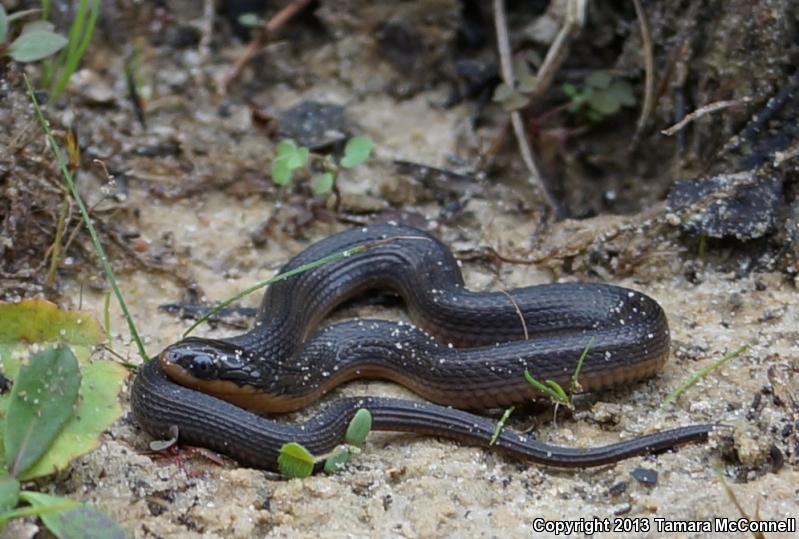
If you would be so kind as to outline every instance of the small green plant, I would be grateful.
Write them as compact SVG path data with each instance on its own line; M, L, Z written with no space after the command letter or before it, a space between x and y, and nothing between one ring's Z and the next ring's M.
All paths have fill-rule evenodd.
M604 71L594 71L586 80L584 85L578 86L568 83L562 85L562 90L571 101L568 108L569 112L584 114L591 122L599 122L616 113L623 107L634 107L636 102L632 87L628 81L622 78L614 77L609 73Z
M568 394L560 384L553 380L545 380L543 383L534 378L530 372L525 369L524 376L526 381L537 390L541 393L546 395L557 405L564 405L571 409L573 405L570 394L579 392L581 388L579 381L579 376L586 357L594 342L594 337L592 336L582 351L575 369L570 381Z
M75 72L93 37L100 8L101 0L80 0L68 33L68 41L57 57L44 66L43 79L43 85L51 87L51 96L54 101L60 97L66 88L71 77ZM43 15L46 16L48 10L43 10Z
M135 322L128 308L114 275L109 258L102 244L98 233L89 215L89 211L80 194L75 183L74 175L69 166L69 162L63 149L52 134L48 122L45 118L29 80L26 75L25 83L38 120L45 134L46 139L69 192L78 207L82 218L91 238L95 250L99 259L101 266L122 311L132 337L136 344L140 356L144 362L148 361L149 357L136 327Z
M327 455L318 460L324 459L324 471L329 474L337 473L342 470L352 455L357 454L371 429L372 425L372 415L367 409L359 409L351 420L345 435L345 443L338 445ZM288 442L282 446L278 458L278 466L280 471L284 476L292 478L303 478L311 475L317 460L304 446L295 442Z
M538 391L543 394L548 396L555 404L557 413L557 406L564 405L569 409L573 409L573 405L571 397L563 388L560 384L553 380L548 379L543 383L533 377L529 371L525 369L524 374L525 380ZM581 391L581 386L579 382L579 376L585 359L594 341L594 337L592 336L582 351L575 369L570 380L570 392L575 393ZM489 444L491 447L495 444L508 419L515 409L515 406L511 406L506 409L501 417L497 422L495 429Z
M371 154L374 144L368 136L355 136L348 140L345 146L344 154L338 163L332 155L320 155L311 153L308 148L296 145L292 140L281 141L276 148L276 154L271 166L271 173L273 181L278 185L283 186L288 184L292 179L296 170L305 169L311 174L311 188L316 195L323 195L329 193L332 189L342 169L348 169L353 168L365 162Z
M512 87L504 83L500 83L495 89L493 96L493 101L501 104L506 111L510 112L522 109L528 105L530 101L529 95L535 90L536 82L536 78L532 73L528 64L522 57L515 57L513 60L513 69L516 79L516 85Z
M95 388L86 384L115 384L115 391L119 390L124 373L115 380L96 376L96 372L82 371L74 354L64 343L33 354L28 364L20 364L4 345L0 353L3 371L16 374L10 394L0 401L3 414L0 430L3 435L2 459L5 463L0 479L0 529L11 519L37 515L56 537L100 537L123 538L127 533L104 514L70 499L21 490L20 481L52 473L87 448L80 439L93 443L102 430L122 412L97 410L107 403ZM30 317L20 318L18 305L12 305L4 308L3 321L13 327L30 325ZM73 338L87 332L79 328L72 333ZM52 314L33 303L40 313ZM75 321L67 316L61 315L62 320ZM18 507L19 502L26 502L28 506ZM111 398L116 400L116 393L112 389ZM52 328L38 328L43 333ZM84 396L78 397L80 387Z
M35 13L39 10L27 10L8 15L4 7L0 3L0 58L7 56L17 62L34 62L49 57L65 47L68 42L66 38L52 31L52 25L43 21L35 21L25 25L18 36L11 42L7 41L10 35L10 25L30 15Z
M509 406L503 413L501 417L498 421L491 439L488 446L493 446L496 442L501 432L510 416L516 408L515 406Z

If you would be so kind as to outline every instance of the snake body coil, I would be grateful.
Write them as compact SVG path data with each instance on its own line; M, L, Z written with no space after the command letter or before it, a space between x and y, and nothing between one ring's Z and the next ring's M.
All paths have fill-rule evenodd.
M624 288L600 284L553 284L516 289L506 292L475 292L465 289L459 267L448 248L427 233L405 226L379 225L345 231L312 245L283 268L281 274L358 245L366 245L365 251L273 284L265 294L255 327L244 335L221 340L189 338L170 346L142 369L131 388L134 417L148 432L161 437L175 424L183 442L218 450L249 466L274 470L281 445L296 440L317 455L328 451L341 441L348 422L359 407L371 410L374 430L407 431L456 439L471 444L488 446L497 425L493 421L453 408L488 408L520 402L540 395L524 380L525 369L539 380L551 379L567 387L582 352L591 343L578 379L583 390L597 390L655 375L669 356L669 330L662 308L646 295ZM494 447L540 463L558 466L593 466L706 438L713 425L698 425L657 433L599 448L571 449L547 445L504 428ZM377 377L396 381L436 404L371 397L340 399L301 426L272 421L247 410L276 413L300 409L343 382L362 377ZM314 335L310 334L324 316L347 299L373 289L388 289L401 295L416 325L376 320L356 320L334 324Z

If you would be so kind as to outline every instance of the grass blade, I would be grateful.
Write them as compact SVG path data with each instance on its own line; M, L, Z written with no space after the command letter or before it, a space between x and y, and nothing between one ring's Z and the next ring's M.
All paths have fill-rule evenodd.
M294 269L277 275L269 279L262 281L243 290L231 297L221 302L197 320L183 333L183 337L187 336L201 324L229 305L251 293L274 283L308 271L334 262L365 250L371 245L363 244L323 257L316 261L305 264Z
M690 378L684 382L668 395L663 401L661 406L665 406L674 403L679 396L686 390L709 375L710 373L719 368L732 359L746 351L752 345L746 344L725 355L721 358L697 372Z
M108 257L92 222L87 208L75 185L74 178L70 171L63 151L58 144L52 134L34 93L33 89L26 75L25 82L38 119L45 133L50 148L56 160L57 164L71 195L79 209L101 263L102 268L116 297L128 325L131 335L137 346L139 354L144 362L149 359L132 317L114 276Z

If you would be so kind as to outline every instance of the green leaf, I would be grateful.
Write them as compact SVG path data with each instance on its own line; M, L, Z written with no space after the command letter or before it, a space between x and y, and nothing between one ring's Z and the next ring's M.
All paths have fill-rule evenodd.
M502 102L503 110L510 112L521 109L529 104L529 98L518 92L514 91L511 96Z
M344 151L344 155L340 163L343 168L352 168L361 164L368 159L374 146L373 140L366 136L355 136L348 140Z
M562 386L553 380L547 379L545 382L555 393L557 395L556 400L563 402L568 402L569 400L568 396L564 390L563 390Z
M327 173L318 174L313 177L311 186L313 191L316 195L323 195L329 193L333 187L334 177L332 173L326 172Z
M84 311L62 311L54 303L41 299L34 299L16 303L0 303L0 343L33 342L63 342L79 345L93 345L102 342L105 337L102 327L92 315Z
M608 89L608 90L622 106L632 107L636 105L636 100L632 86L627 80L621 79L615 79Z
M22 498L33 506L41 508L63 504L74 503L73 508L57 512L48 512L39 514L41 519L50 531L59 539L124 539L128 537L127 531L120 526L104 513L84 504L80 504L67 498L27 491L22 493Z
M513 72L517 80L522 78L532 76L532 73L529 65L525 59L521 56L516 56L512 62Z
M10 510L17 506L19 500L20 488L20 483L16 479L9 477L0 478L0 513L2 513Z
M495 102L501 103L511 97L514 92L514 89L508 85L504 83L499 83L494 91L492 99Z
M8 31L8 17L5 8L0 3L0 44L5 43Z
M280 142L276 148L276 155L271 166L271 173L274 182L279 185L285 185L291 180L293 168L291 166L292 155L296 150L296 146L292 141L286 140Z
M66 423L46 453L29 469L19 477L25 480L52 473L56 470L65 468L70 460L91 450L99 444L99 436L123 413L117 397L122 384L128 374L126 369L117 363L108 361L89 361L90 352L89 345L101 342L104 338L103 328L89 313L78 311L61 311L52 303L42 300L34 300L13 304L0 304L0 369L5 377L13 380L17 379L22 360L28 357L28 349L18 342L51 342L61 340L71 343L82 371L81 398L74 414ZM10 394L0 395L0 417L4 414L9 402ZM0 439L0 468L4 466L3 443ZM0 438L5 433L0 428Z
M102 433L121 416L123 411L118 398L123 382L128 377L128 371L120 364L109 361L96 361L82 366L81 399L73 415L50 446L49 450L29 469L21 475L21 479L27 480L47 475L67 467L70 461L93 450L100 445Z
M558 384L551 380L547 380L546 385L535 379L529 371L526 368L524 372L524 377L528 383L541 393L548 396L551 399L557 402L563 402L568 403L568 398ZM553 388L553 384L558 387L557 388Z
M62 344L54 348L42 351L33 356L29 365L22 367L13 385L7 412L4 441L5 454L12 476L19 476L27 470L46 452L57 435L74 412L74 406L77 400L81 377L76 358L70 349Z
M39 19L40 20L35 20L25 23L20 34L23 34L34 31L44 31L52 33L54 32L55 28L54 24L48 21Z
M586 84L594 88L601 89L605 89L610 85L612 78L611 74L605 71L594 71L586 80Z
M526 75L519 78L518 85L518 90L523 93L532 93L536 86L536 77L532 75Z
M18 507L9 511L4 512L0 514L0 530L10 519L40 516L45 514L70 510L79 505L78 502L64 498L64 501L50 505L32 506ZM27 494L37 494L27 491L22 491L19 498L24 499Z
M258 17L257 13L244 13L238 17L238 21L242 26L249 27L253 27L257 26L261 23L261 19Z
M372 416L368 409L361 408L354 415L350 422L345 435L345 440L352 445L359 446L364 442L372 427Z
M271 175L274 182L278 185L282 186L288 184L291 180L293 173L293 169L289 166L290 160L289 155L284 157L277 157L272 161L271 168Z
M310 153L308 148L298 147L291 140L284 140L279 143L276 148L276 156L273 161L271 167L272 178L275 183L282 186L288 184L291 180L295 169L305 166L308 160Z
M294 153L297 149L296 144L292 140L283 140L277 144L276 149L276 153L277 157Z
M335 447L331 454L325 461L324 468L324 472L328 474L336 474L343 470L351 455L350 449L345 445L340 445Z
M561 89L566 96L572 98L576 97L579 93L578 88L574 84L568 83L564 83L561 87Z
M42 30L34 30L20 35L9 47L8 52L9 56L16 61L21 62L33 62L50 56L67 45L67 39L64 37L55 33Z
M305 447L295 442L290 442L282 445L278 459L278 466L280 471L284 476L292 478L302 478L310 476L313 470L314 464L314 457Z
M512 412L515 410L515 406L509 406L503 413L503 414L497 423L494 432L490 441L489 442L489 446L493 446L496 442L500 435L503 428Z
M621 105L613 94L607 90L600 90L592 93L592 94L588 99L588 103L591 109L604 116L608 116L617 112L621 107Z

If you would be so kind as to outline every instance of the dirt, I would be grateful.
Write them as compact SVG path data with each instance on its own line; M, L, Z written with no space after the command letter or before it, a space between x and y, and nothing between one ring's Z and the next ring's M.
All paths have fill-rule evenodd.
M545 163L544 170L560 169L564 183L555 190L577 219L551 220L529 183L511 138L485 169L476 165L503 128L505 115L490 107L475 131L473 99L445 109L452 81L444 68L458 42L453 1L431 2L427 18L407 5L392 16L379 7L359 13L357 1L341 7L322 1L317 21L300 23L265 48L223 98L215 90L241 48L220 19L207 56L195 41L180 47L176 37L197 28L202 12L191 3L145 23L125 19L125 6L109 9L105 25L130 24L148 39L136 42L139 89L146 99L147 129L137 124L123 80L124 50L95 50L71 91L69 105L47 107L58 135L72 125L84 151L78 184L96 211L112 253L123 292L151 355L177 339L190 323L158 309L161 304L177 301L215 302L275 273L282 263L311 243L356 222L397 218L428 227L462 257L466 284L474 290L506 289L556 281L608 282L642 291L659 301L668 315L673 337L672 357L659 377L627 387L578 398L574 415L516 412L508 426L523 429L535 424L540 440L570 446L592 446L677 426L710 422L732 425L708 443L589 470L548 469L449 441L402 434L374 433L344 474L286 481L261 471L216 464L199 457L159 458L146 454L149 440L127 412L105 435L101 447L37 487L96 504L137 537L528 537L538 518L554 521L629 518L628 525L653 527L599 537L655 537L655 518L678 521L742 516L723 486L727 484L745 513L763 520L794 518L799 501L797 456L796 375L799 347L796 268L789 237L776 230L761 242L742 245L729 240L706 241L680 232L679 219L661 202L677 171L700 171L697 151L682 160L652 133L633 156L625 152L636 121L632 111L565 142L566 156ZM282 191L272 184L268 171L276 142L268 118L306 99L345 105L351 134L367 134L376 142L375 158L338 178L343 202L337 213L332 200L313 200L303 177ZM64 306L102 313L104 284L82 233L63 262L54 289L36 278L33 264L4 265L5 296L46 295ZM7 200L14 178L56 186L59 180L33 124L16 68L9 68L6 91L15 110L3 132L24 141L0 168ZM48 226L36 228L43 238L25 236L19 223L0 255L18 262L52 241ZM674 406L662 406L663 398L693 374L747 343L751 347L685 392ZM355 394L415 397L402 388L376 380L347 384L328 398ZM140 363L119 309L113 308L111 347L130 363ZM438 167L451 174L443 179L398 172L397 159ZM747 121L737 116L698 138L719 142ZM361 306L338 316L403 317L402 311ZM769 61L770 79L750 88L762 104L781 80ZM502 263L473 256L486 248L533 264ZM701 63L686 61L685 69L722 61L715 46L708 43ZM61 200L56 192L36 215L55 218ZM736 78L749 64L739 55L720 79ZM587 44L579 40L563 76L571 76ZM421 32L413 48L398 52L408 26ZM641 468L657 472L656 484L645 484L632 477ZM235 329L203 326L198 335L226 336ZM12 205L23 207L35 191L16 190ZM31 538L38 527L29 522L9 532ZM658 37L671 19L661 13L652 15ZM666 127L668 110L659 109L656 125ZM113 184L93 159L101 159L114 178ZM594 37L604 30L598 22L586 31ZM656 159L641 155L660 144ZM536 150L552 149L544 136ZM536 18L514 19L515 28ZM655 166L669 152L669 166ZM258 294L242 302L256 307ZM128 391L120 397L129 411ZM603 164L601 178L591 171Z

